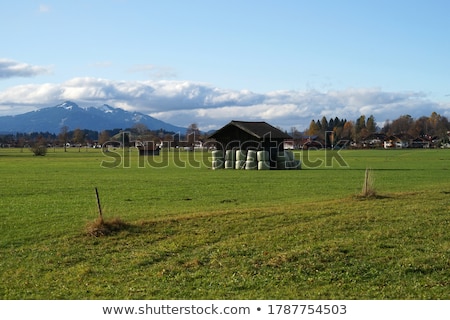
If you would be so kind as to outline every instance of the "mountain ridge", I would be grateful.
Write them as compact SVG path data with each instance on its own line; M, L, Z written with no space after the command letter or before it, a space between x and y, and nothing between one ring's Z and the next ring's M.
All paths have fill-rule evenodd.
M35 132L41 132L60 133L62 126L67 126L69 130L80 129L85 129L98 131L109 130L117 128L125 129L129 128L138 123L146 125L150 130L163 130L169 132L175 132L186 133L186 128L170 124L139 112L131 112L105 104L98 106L80 107L77 103L70 101L66 101L53 107L48 107L13 116L0 116L0 133L13 133L20 132L24 133Z

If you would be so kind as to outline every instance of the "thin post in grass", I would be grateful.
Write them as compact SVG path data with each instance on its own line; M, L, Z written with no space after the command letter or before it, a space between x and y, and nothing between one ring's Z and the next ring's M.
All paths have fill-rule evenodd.
M103 218L101 206L99 195L97 187L95 187L95 191L96 195L97 204L99 216L99 221L102 225L104 223Z
M375 196L377 194L376 193L373 186L373 179L372 170L368 168L366 168L365 175L362 192L362 196L365 197Z

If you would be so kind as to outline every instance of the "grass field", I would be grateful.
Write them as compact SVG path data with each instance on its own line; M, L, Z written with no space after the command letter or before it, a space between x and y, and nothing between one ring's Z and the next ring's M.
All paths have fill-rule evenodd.
M303 170L269 171L237 170L212 170L207 167L211 153L165 152L153 160L140 158L135 151L121 155L121 149L106 155L95 149L73 149L67 151L50 149L45 157L35 157L28 150L0 149L0 271L1 275L0 294L1 299L450 299L450 150L358 150L297 152L295 156L303 161ZM118 217L125 223L120 230L108 236L94 237L87 234L87 225L98 217L94 187L99 190L105 220ZM372 169L377 197L367 198L360 197L366 168Z

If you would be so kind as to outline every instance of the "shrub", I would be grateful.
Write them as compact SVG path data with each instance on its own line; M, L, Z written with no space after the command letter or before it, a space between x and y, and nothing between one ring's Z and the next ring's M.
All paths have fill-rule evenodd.
M37 144L30 148L34 155L37 156L45 156L47 152L47 147L45 145L41 145Z

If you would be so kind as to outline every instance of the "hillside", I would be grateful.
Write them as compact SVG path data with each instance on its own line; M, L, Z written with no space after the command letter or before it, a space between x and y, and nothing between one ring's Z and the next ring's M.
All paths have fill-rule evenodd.
M117 128L129 128L138 123L144 124L151 130L157 130L161 129L171 132L185 132L186 128L181 127L170 124L138 112L130 112L104 104L98 107L92 107L82 108L73 102L67 101L56 106L41 109L14 116L0 116L0 133L31 132L45 132L58 133L64 125L71 130L78 128L99 131Z

